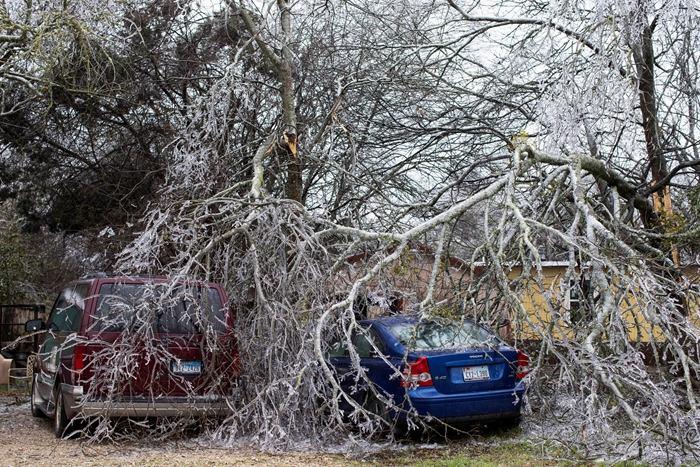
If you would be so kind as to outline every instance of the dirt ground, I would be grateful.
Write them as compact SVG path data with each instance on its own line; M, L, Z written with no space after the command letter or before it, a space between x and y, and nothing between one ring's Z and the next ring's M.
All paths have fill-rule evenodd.
M356 462L341 455L333 455L306 453L286 453L282 455L273 455L252 451L205 447L198 446L196 441L165 442L153 444L87 444L78 440L59 440L55 438L49 420L31 417L27 400L5 396L0 396L0 465L5 466L31 465L36 466L48 465L55 466L65 465L146 466L193 465L245 465L314 466L345 465Z
M375 447L364 453L351 452L352 457L341 454L333 454L306 452L289 452L277 455L264 453L250 449L217 448L203 445L195 439L184 437L178 441L109 443L89 443L79 440L56 440L49 420L31 417L27 398L5 394L0 394L0 466L18 466L22 465L43 466L81 465L120 466L169 466L173 465L202 466L238 465L245 466L305 466L368 465L487 466L557 465L561 463L528 443L516 440L510 433L500 437L491 435L479 442L464 439L446 443L412 444L389 450Z

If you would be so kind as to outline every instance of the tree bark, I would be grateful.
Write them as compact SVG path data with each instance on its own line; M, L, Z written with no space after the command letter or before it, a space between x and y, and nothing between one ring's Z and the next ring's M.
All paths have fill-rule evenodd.
M283 138L288 165L287 170L286 196L291 199L302 203L303 182L302 177L302 167L298 152L297 125L295 98L295 90L293 72L293 56L290 48L291 36L291 14L288 0L277 0L283 34L280 66L278 70L278 75L281 86L281 91L284 127L283 132Z
M661 132L658 122L654 69L654 54L653 35L655 23L648 24L647 15L640 15L645 20L640 39L632 47L634 61L637 72L639 100L647 153L652 179L651 185L655 185L669 177L668 166L663 146ZM663 217L673 215L670 188L668 183L657 192L652 193L652 205L658 216L654 225L646 226L664 232ZM679 264L679 255L675 245L671 250L671 258L677 267Z
M240 13L246 28L255 39L265 58L274 71L280 84L279 90L281 99L282 120L283 126L279 141L284 153L287 165L287 178L285 188L286 197L303 204L303 181L302 174L303 168L298 149L297 122L293 68L293 55L290 45L292 38L292 17L289 2L285 0L277 0L277 4L280 15L280 21L282 30L281 47L279 54L270 47L262 38L250 14L245 8L240 9Z

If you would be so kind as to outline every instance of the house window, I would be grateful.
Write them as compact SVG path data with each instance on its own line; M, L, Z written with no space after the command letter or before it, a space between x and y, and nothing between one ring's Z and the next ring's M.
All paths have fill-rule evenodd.
M579 280L571 279L569 283L569 307L570 321L574 323L589 322L592 318L592 297L591 280L583 278Z

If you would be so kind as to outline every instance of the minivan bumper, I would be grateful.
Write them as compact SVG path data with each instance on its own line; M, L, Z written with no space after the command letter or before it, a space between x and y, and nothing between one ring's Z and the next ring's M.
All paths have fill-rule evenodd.
M228 416L234 411L226 398L222 397L203 396L158 398L154 399L142 398L129 398L106 401L101 400L93 401L83 400L83 388L79 386L74 386L62 383L61 387L64 398L64 405L67 417L71 418L77 415L88 416L127 417L171 417L208 416Z

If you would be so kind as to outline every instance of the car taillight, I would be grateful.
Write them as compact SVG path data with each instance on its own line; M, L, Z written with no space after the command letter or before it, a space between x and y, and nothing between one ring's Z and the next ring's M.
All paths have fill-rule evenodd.
M528 355L523 352L524 351L518 350L516 358L516 375L515 375L517 379L521 379L525 377L530 371L529 366L530 360Z
M425 387L433 385L432 377L429 370L427 357L423 356L418 358L415 362L409 363L404 369L403 374L403 378L401 382L401 386L407 388L418 386L419 387Z
M85 368L86 350L87 350L85 345L75 345L73 352L73 371L79 372Z

